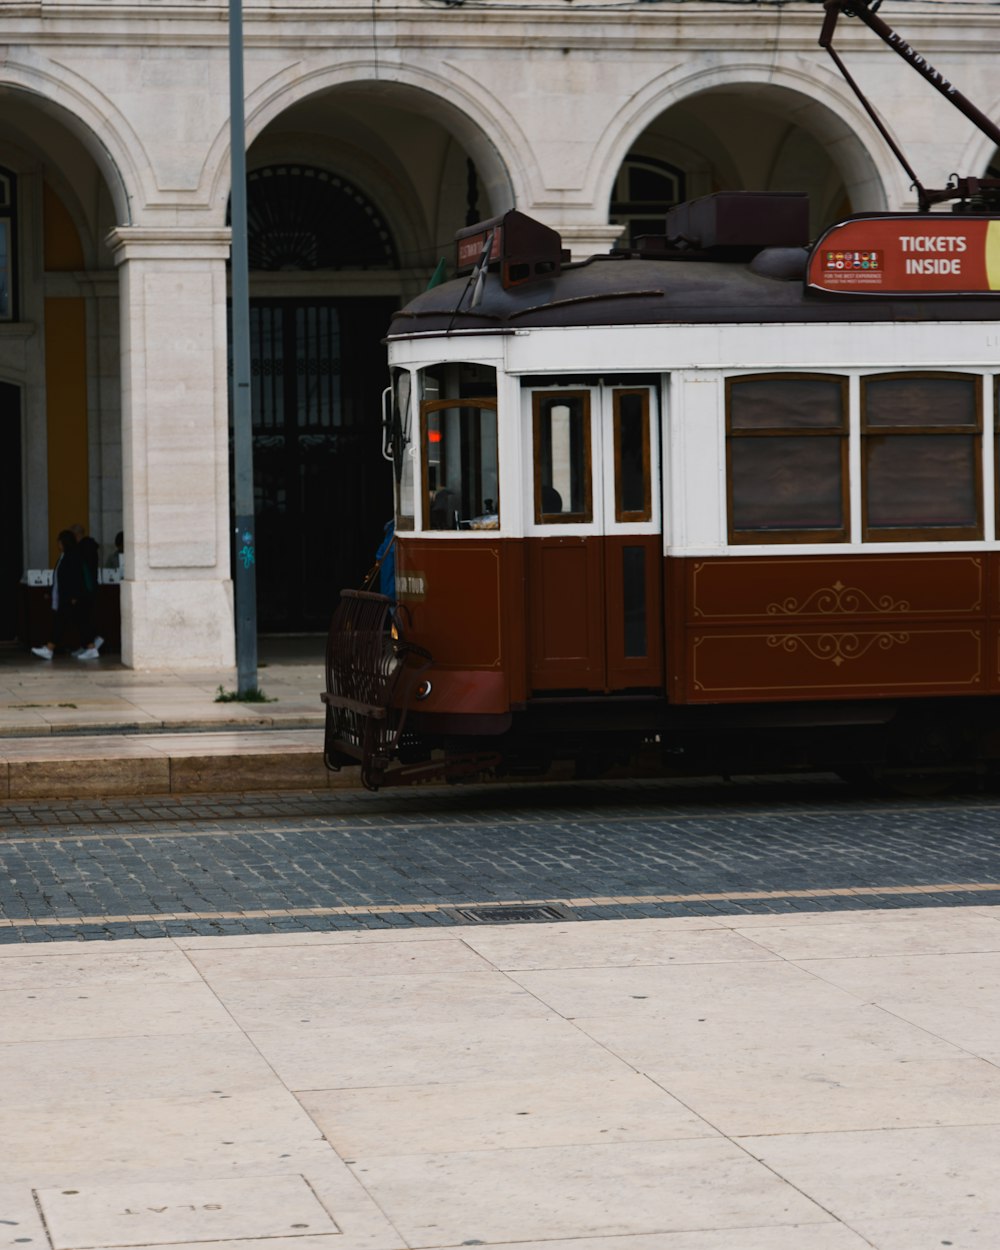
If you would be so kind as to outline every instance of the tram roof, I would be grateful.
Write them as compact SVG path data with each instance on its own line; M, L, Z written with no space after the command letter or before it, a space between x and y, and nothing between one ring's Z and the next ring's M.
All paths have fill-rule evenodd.
M389 338L456 331L502 332L531 327L576 327L617 325L981 321L1000 321L1000 299L986 295L938 295L925 297L830 294L806 290L803 278L808 248L772 248L760 252L751 260L653 259L611 254L564 266L558 274L505 289L497 272L489 272L477 307L470 307L473 283L465 278L443 283L419 295L392 316Z

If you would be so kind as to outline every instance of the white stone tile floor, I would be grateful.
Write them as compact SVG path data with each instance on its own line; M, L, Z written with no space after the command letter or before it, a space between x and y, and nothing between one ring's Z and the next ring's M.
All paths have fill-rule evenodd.
M0 1250L398 1250L486 1245L495 1250L863 1250L995 1250L1000 1226L1000 966L988 935L1000 908L824 914L827 923L703 924L704 935L742 940L698 945L689 919L456 928L428 933L352 933L4 946L0 963ZM743 941L767 957L748 960Z

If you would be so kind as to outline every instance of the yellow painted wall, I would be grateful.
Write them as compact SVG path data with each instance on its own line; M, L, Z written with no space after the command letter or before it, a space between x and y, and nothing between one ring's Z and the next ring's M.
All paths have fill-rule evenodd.
M58 554L56 539L58 532L78 522L87 527L89 502L85 306L83 298L53 298L45 300L45 344L47 411L49 529L50 557L53 563ZM65 205L48 184L43 185L44 268L49 272L73 272L86 267L79 234Z
M79 522L87 528L89 512L85 307L83 298L54 298L45 300L45 337L48 459L48 504L50 551L53 561L58 553L56 538L59 531Z

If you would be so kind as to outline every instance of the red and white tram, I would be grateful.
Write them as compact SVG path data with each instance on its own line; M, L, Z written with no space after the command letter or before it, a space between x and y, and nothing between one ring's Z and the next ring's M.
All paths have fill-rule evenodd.
M1000 357L1000 220L985 214L877 215L842 222L807 250L804 196L721 194L674 211L658 248L567 263L555 233L515 212L464 233L458 248L469 274L425 292L394 317L388 340L394 390L386 440L396 479L395 597L346 592L329 637L327 760L332 766L361 761L365 783L532 767L569 757L587 771L654 746L670 770L697 773L800 766L910 773L981 765L1000 754L1000 561L997 444Z
M941 191L925 190L868 104L863 102L916 185L920 213L857 216L832 227L810 248L804 195L721 193L670 211L664 234L635 249L570 265L556 233L516 212L459 233L457 280L432 288L395 315L387 338L393 381L385 438L396 481L394 594L344 591L328 643L326 760L331 767L360 761L365 785L546 766L565 758L589 772L650 747L669 771L701 774L805 766L912 779L996 766L1000 740L1000 180L960 178ZM1000 131L874 13L880 0L825 0L821 43L860 95L832 45L839 15L862 21L1000 146Z

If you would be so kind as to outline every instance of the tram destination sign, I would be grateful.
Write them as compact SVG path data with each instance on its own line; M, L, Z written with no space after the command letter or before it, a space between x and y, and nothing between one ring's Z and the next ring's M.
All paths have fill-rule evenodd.
M923 296L1000 293L1000 220L977 216L956 216L940 214L892 215L854 218L831 227L817 242L810 256L806 282L808 288L842 295Z

